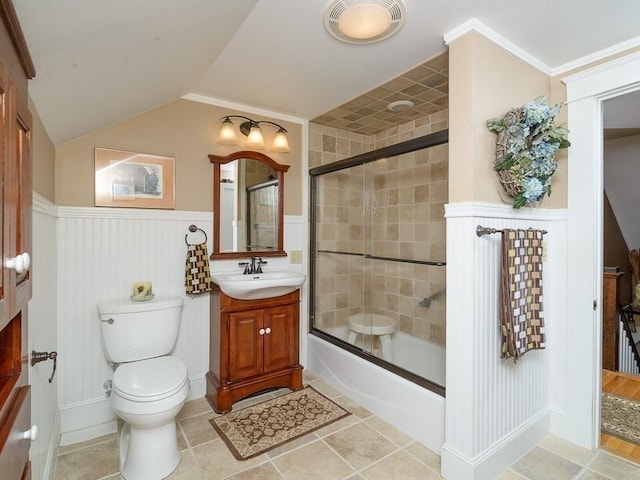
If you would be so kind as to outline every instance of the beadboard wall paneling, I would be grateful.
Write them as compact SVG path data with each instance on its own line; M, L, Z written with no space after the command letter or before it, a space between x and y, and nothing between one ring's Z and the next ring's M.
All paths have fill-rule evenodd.
M530 351L515 364L510 360L500 360L499 297L501 234L477 237L475 231L477 225L496 228L537 228L547 230L545 237L548 255L554 254L555 263L561 263L566 235L565 211L523 209L515 212L510 206L458 204L447 206L447 252L457 252L447 257L447 374L446 442L443 448L443 474L449 478L492 478L507 467L539 440L538 436L548 432L552 405L551 392L553 378L551 373L554 342L564 342L563 327L565 321L559 305L551 300L551 292L562 290L562 270L546 259L543 269L544 306L547 346L545 350Z
M58 350L56 330L56 211L54 205L39 195L34 193L33 212L33 227L32 266L32 297L28 309L29 346L28 351L54 351ZM49 384L48 379L52 371L53 361L46 361L29 368L29 376L31 387L31 402L32 424L38 426L38 436L32 443L30 453L32 478L46 480L53 478L54 462L58 444L60 430L57 393L59 370L53 378L53 382Z
M58 303L57 307L59 366L59 402L61 409L67 410L74 405L105 398L104 381L111 378L113 373L103 354L97 308L99 302L129 297L133 282L140 280L152 280L154 293L158 296L177 295L185 298L179 337L173 354L185 362L191 382L202 381L208 365L208 294L192 298L184 295L184 272L186 256L185 236L191 223L206 231L211 242L212 216L210 212L192 212L87 208L58 208L57 277ZM63 416L62 431L67 426Z

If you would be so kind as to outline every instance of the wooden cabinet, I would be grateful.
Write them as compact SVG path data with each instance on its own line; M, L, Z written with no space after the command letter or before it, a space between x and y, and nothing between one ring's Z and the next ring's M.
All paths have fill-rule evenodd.
M209 371L206 376L207 380L207 398L217 413L230 412L233 403L254 393L271 388L286 387L296 390L302 388L302 367L299 363L299 290L283 296L259 300L238 300L226 295L216 286L211 294L210 359Z
M28 110L27 80L36 76L11 0L0 0L0 113L0 184L4 185L0 192L0 226L2 230L0 248L2 255L0 262L0 470L2 478L9 480L30 478L29 452L30 440L23 434L30 429L30 390L28 384L28 369L27 304L31 296L31 262L32 222L31 116Z

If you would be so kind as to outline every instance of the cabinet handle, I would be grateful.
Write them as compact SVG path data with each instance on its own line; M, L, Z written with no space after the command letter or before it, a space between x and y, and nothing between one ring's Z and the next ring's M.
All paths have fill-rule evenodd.
M271 328L269 327L267 327L265 331L267 333L265 334L270 334L271 332Z
M259 334L262 335L266 334L265 333L265 329L263 328L262 328L259 330Z
M37 425L33 425L30 429L22 433L22 439L28 439L32 441L35 441L37 437L38 433L38 429Z

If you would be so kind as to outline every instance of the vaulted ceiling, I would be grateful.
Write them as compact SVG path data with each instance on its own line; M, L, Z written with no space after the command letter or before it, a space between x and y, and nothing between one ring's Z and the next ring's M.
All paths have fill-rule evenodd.
M303 119L316 118L371 91L444 52L443 35L474 18L550 74L568 69L607 49L640 44L640 3L636 0L574 0L525 2L509 0L406 0L407 22L397 35L382 42L368 45L345 44L330 36L324 28L323 15L329 0L191 0L185 3L173 0L117 0L89 2L82 0L13 1L38 72L30 84L31 97L54 144L60 144L193 93Z

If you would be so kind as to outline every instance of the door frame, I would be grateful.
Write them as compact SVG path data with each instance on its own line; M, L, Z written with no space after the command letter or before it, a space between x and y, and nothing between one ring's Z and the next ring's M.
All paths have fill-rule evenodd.
M572 145L568 150L567 201L568 216L567 251L567 296L568 308L567 327L571 341L566 343L566 393L564 435L567 440L588 448L598 448L600 439L601 339L603 244L603 114L602 101L640 89L640 51L561 79L567 86L568 120Z

